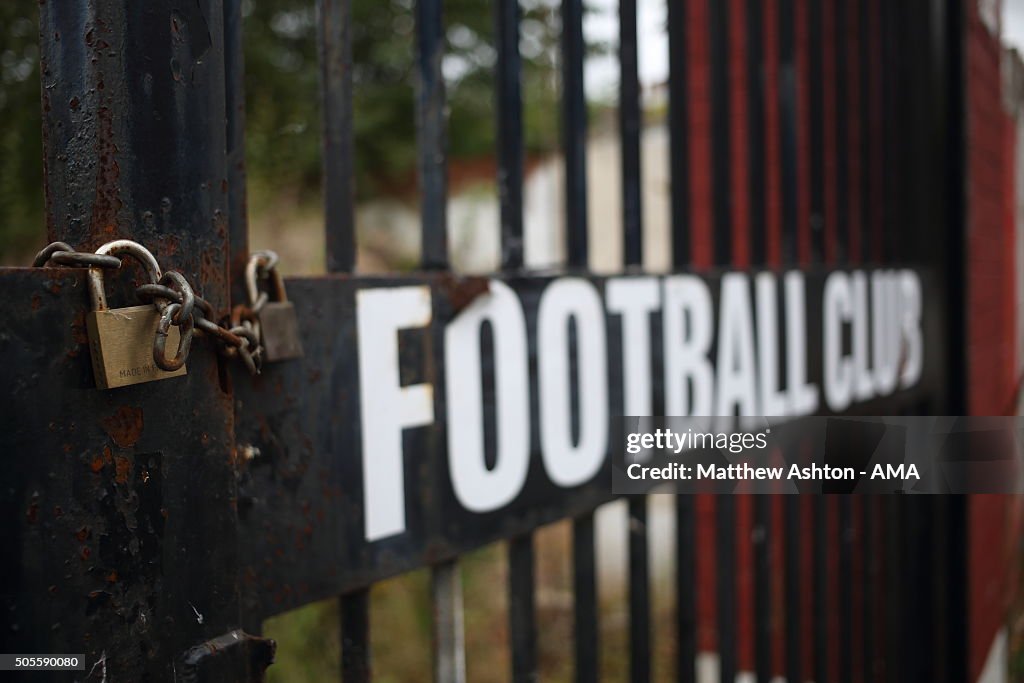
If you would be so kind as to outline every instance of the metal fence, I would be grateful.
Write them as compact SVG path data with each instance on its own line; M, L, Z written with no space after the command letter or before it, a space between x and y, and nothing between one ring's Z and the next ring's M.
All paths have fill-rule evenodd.
M534 274L524 267L522 103L517 2L492 0L497 40L495 106L501 226L501 272L488 279L450 273L447 245L443 2L416 2L416 104L422 251L419 273L392 277L355 276L350 2L318 0L328 276L288 279L306 353L301 360L269 365L255 378L201 346L192 352L186 378L107 391L95 390L84 329L86 273L76 269L4 269L0 345L4 352L1 442L9 464L0 495L7 559L0 564L5 651L86 652L88 680L257 680L272 652L258 635L262 620L312 601L341 596L343 681L371 678L369 592L376 581L422 566L432 567L435 614L435 681L464 679L459 555L484 544L507 541L511 679L535 681L538 669L533 530L571 517L576 681L600 679L593 509L612 498L605 463L587 480L562 486L544 474L537 311L548 288L569 278L603 299L611 278L588 274L583 0L562 0L562 113L567 263L559 273ZM674 273L699 273L716 294L722 270L822 273L869 267L916 269L927 282L925 368L918 386L859 404L853 412L963 414L963 22L961 2L756 1L668 2L672 259ZM187 276L222 315L243 298L247 254L240 0L40 2L47 215L50 237L90 250L117 236L135 239ZM769 496L752 501L754 535L738 539L737 497L715 499L715 586L698 585L695 570L699 546L694 497L676 498L676 680L696 681L700 593L715 591L715 642L722 682L736 680L741 640L752 637L756 680L966 680L966 511L962 498L786 497L779 525ZM527 340L529 469L518 495L496 510L468 511L453 488L445 328L496 283L504 283L521 303ZM398 428L399 523L382 534L368 519L370 463L380 458L367 423L369 373L359 316L373 292L429 296L425 317L394 329L397 387L432 386L430 418ZM619 53L624 273L642 278L643 226L636 1L621 0ZM651 679L651 620L646 497L631 497L629 504L630 680ZM607 310L608 415L627 414L621 321ZM753 605L737 601L737 543L753 544ZM666 410L663 351L654 343L650 409ZM581 317L566 337L572 386L580 384ZM497 374L497 333L482 341L484 375ZM493 431L497 398L489 381L479 418ZM567 414L578 431L586 393L572 389ZM739 630L739 614L753 614L753 633ZM820 338L810 334L807 354L820 359ZM784 570L782 596L773 593L772 577ZM650 328L656 340L663 334L659 312Z

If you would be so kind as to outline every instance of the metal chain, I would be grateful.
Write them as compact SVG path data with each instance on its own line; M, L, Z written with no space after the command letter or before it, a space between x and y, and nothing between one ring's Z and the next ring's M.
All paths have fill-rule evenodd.
M187 360L194 335L209 337L216 342L219 352L227 358L239 357L252 375L259 375L261 366L262 350L255 311L245 306L236 306L230 317L218 322L213 307L207 300L196 294L184 276L176 271L166 271L158 284L149 283L138 286L134 292L142 301L153 304L160 314L153 347L154 362L164 371L174 371L183 366ZM53 242L39 252L33 261L33 267L58 266L96 268L115 270L121 268L121 259L116 256L79 252L64 242ZM179 328L179 346L173 358L166 357L166 343L171 325ZM269 263L271 268L277 261L277 256L271 252L258 252L251 257Z

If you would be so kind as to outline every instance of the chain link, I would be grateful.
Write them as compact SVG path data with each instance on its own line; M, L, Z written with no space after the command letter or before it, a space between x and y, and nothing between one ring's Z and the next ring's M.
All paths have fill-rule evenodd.
M194 335L209 337L215 341L221 354L229 358L238 356L251 374L258 375L261 369L262 353L257 316L258 311L246 306L236 306L228 318L218 321L212 305L193 290L184 275L176 271L166 271L157 284L149 283L138 286L134 292L142 301L153 304L161 314L154 340L153 352L154 362L164 371L174 371L183 366L187 360ZM53 242L39 252L33 261L33 267L59 266L97 268L116 270L121 267L121 259L116 256L79 252L64 242ZM274 252L255 252L250 260L258 260L261 270L268 270L276 265L278 258ZM179 328L179 343L174 358L166 358L166 343L171 325Z

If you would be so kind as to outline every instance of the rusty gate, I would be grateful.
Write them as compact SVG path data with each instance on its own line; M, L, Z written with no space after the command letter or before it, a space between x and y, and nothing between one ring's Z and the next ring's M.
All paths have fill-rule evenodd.
M620 0L623 276L588 273L583 0L561 1L566 263L557 272L535 273L524 267L522 101L517 0L480 2L496 21L495 100L502 271L484 279L450 272L447 245L443 1L416 1L416 105L423 254L417 274L365 278L355 273L350 0L318 0L328 276L288 278L304 352L303 358L264 365L257 376L197 337L183 377L107 390L97 389L89 352L87 269L63 267L3 269L0 331L4 473L0 495L6 552L0 568L4 652L84 652L86 681L259 680L273 657L273 644L259 636L263 619L332 595L341 599L344 681L371 678L369 593L375 581L430 565L435 613L435 681L463 680L459 554L498 540L508 544L512 680L537 679L533 530L571 517L576 680L599 679L594 508L612 499L608 463L553 465L558 445L583 463L601 417L664 412L686 403L668 394L660 280L644 273L636 1ZM844 409L862 414L963 414L963 3L866 0L668 3L672 273L698 275L716 303L730 274L798 273L812 312L805 333L810 382L819 382L823 339L814 331L822 278L833 272L909 272L924 288L921 317L927 344L917 382ZM221 319L246 298L247 243L241 0L40 0L46 211L49 237L89 252L118 237L145 244L165 269L181 271ZM854 680L966 680L965 505L958 497L815 498L807 508L796 495L785 498L783 524L771 525L771 497L755 498L754 604L736 602L736 498L715 500L716 625L721 680L735 680L738 639L754 637L756 680ZM677 505L677 680L694 681L698 646L695 499L680 495ZM630 636L632 681L651 678L646 497L629 499ZM613 311L612 293L655 292L642 321L652 342L641 366L625 366L625 309ZM495 507L465 490L492 475L518 446L505 442L516 427L527 448L522 478ZM858 577L860 601L828 592L828 558L835 551L848 584ZM450 348L467 338L480 369L465 386ZM783 548L784 598L772 597L769 545ZM114 306L134 304L127 277L107 274ZM506 387L519 383L529 401L518 413L503 403ZM639 399L624 388L637 367L652 377ZM521 311L521 330L488 308L508 305ZM843 533L833 540L826 529L826 510L836 510ZM737 635L740 612L753 612L754 633ZM839 613L839 640L827 636L829 613ZM476 480L459 472L477 448ZM732 11L744 6L745 30L737 34ZM736 35L743 36L743 63L733 66ZM736 90L729 69L746 73L746 88ZM588 366L597 353L607 365L604 374ZM551 344L564 345L564 358L549 360ZM526 347L502 349L521 332Z

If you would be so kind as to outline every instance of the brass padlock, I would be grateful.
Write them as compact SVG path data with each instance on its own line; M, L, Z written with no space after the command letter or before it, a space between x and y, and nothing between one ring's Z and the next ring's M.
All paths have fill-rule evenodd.
M154 361L154 343L161 320L161 312L157 306L150 304L114 309L107 308L102 268L89 269L88 282L92 309L86 318L91 358L97 385L101 389L114 388L176 377L187 374L184 364L175 371L163 371ZM96 254L123 255L132 256L142 265L152 283L156 285L161 279L160 268L154 256L144 246L129 240L115 240L100 247ZM179 327L174 326L166 331L167 341L176 349L180 339Z
M256 252L250 259L246 271L246 280L250 308L256 319L256 329L261 341L264 359L270 363L303 357L303 352L295 306L288 301L282 276L275 266L278 257L272 252ZM260 292L257 281L258 270L262 271L263 276L268 278L273 294L273 299L265 292Z

